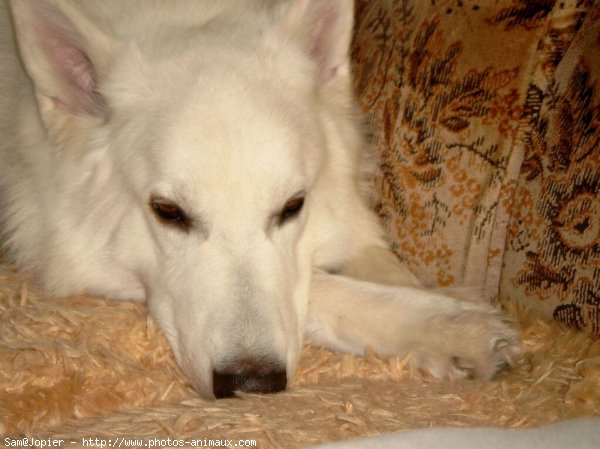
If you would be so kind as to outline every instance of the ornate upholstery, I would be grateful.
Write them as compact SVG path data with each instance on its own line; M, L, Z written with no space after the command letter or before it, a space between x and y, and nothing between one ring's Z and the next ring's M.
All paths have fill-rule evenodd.
M378 196L376 207L386 226L394 250L428 285L480 287L487 299L524 304L544 314L599 335L600 281L600 129L600 7L592 1L517 0L475 1L359 0L353 55L355 62L355 82L361 106L366 112L378 165L374 175Z

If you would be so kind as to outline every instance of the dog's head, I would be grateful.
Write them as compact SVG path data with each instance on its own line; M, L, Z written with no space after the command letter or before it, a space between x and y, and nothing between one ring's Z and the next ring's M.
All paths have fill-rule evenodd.
M333 110L347 112L349 81L348 49L352 25L352 2L348 0L294 0L275 2L138 2L139 10L125 10L120 19L114 8L131 8L132 2L101 2L85 14L74 3L63 0L20 0L11 2L23 62L33 82L41 118L60 158L85 162L87 173L77 180L96 197L92 205L113 232L107 244L115 248L115 262L136 274L145 291L150 311L166 335L184 372L204 396L227 396L236 391L281 391L296 368L308 304L308 294L315 237L310 223L318 219L318 188L326 169L330 130L326 118Z

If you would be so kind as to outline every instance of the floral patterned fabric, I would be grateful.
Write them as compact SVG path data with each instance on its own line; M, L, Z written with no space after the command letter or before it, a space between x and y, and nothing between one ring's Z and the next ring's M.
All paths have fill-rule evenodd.
M549 31L540 46L540 66L529 87L523 123L525 131L521 143L525 157L521 168L511 213L500 293L501 300L535 305L543 314L581 329L587 329L596 339L600 336L600 6L588 12L587 17L567 17L557 14L550 20Z
M356 90L367 120L378 165L374 177L378 195L376 207L388 232L394 251L429 285L464 285L482 288L486 298L529 303L545 313L582 327L599 320L588 304L599 301L600 264L599 253L600 206L598 196L600 167L597 123L600 94L596 85L599 67L598 7L594 1L520 0L472 1L448 0L357 0L357 20L353 51Z

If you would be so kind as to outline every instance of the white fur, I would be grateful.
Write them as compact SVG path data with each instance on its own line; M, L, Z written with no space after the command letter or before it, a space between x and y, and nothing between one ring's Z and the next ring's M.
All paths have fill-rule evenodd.
M419 287L418 281L387 249L377 220L361 195L361 167L364 145L351 90L348 50L352 27L353 3L347 0L193 0L11 1L22 67L17 60L6 5L0 0L0 158L0 190L6 251L23 267L34 271L48 291L59 296L82 292L144 301L166 335L183 370L203 396L212 396L212 370L238 359L281 361L292 378L304 334L319 343L360 354L367 344L385 354L415 353L415 360L441 378L473 372L488 378L520 352L515 334L491 306L460 301ZM193 221L187 231L159 222L148 204L152 194L176 202ZM298 216L280 225L276 218L287 200L303 191L306 204Z

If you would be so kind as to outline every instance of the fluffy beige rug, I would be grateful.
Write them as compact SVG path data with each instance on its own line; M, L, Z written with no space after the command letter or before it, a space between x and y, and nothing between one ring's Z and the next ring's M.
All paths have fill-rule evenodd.
M545 323L522 311L512 311L520 324L527 353L520 365L491 382L468 381L436 382L411 369L410 360L385 359L373 354L357 358L307 346L303 352L299 371L287 392L271 396L249 395L218 401L201 400L188 386L175 364L167 344L140 304L85 297L56 299L45 297L26 276L7 266L0 266L0 435L52 436L80 442L82 437L113 439L118 438L255 439L259 448L292 448L315 443L421 427L492 425L507 427L531 426L579 416L600 415L600 343L553 323Z

